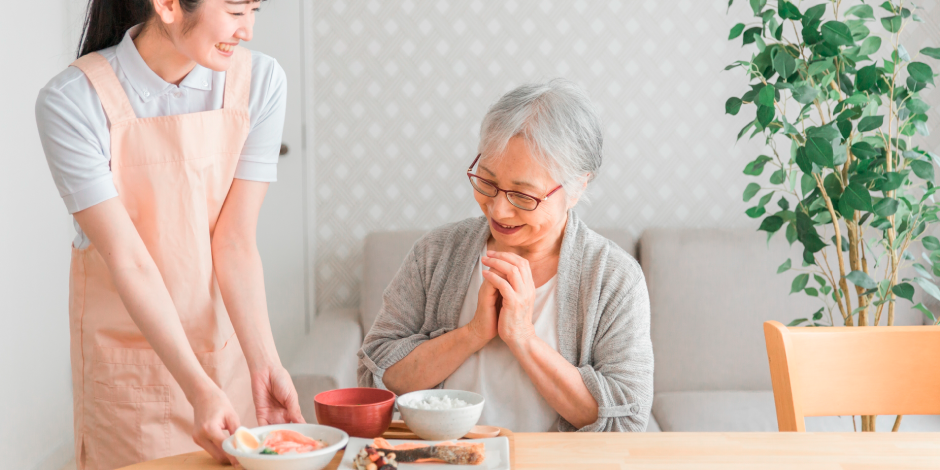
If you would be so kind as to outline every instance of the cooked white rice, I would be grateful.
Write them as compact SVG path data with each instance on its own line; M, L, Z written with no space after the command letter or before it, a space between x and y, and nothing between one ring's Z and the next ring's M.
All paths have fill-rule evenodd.
M439 397L435 396L429 396L422 400L413 401L410 403L410 407L427 410L437 410L459 408L468 406L470 405L466 402L457 398L452 398L448 396Z

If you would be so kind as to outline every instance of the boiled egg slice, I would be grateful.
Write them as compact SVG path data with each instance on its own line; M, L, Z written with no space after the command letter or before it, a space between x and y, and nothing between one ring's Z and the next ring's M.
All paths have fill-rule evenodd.
M234 440L237 449L247 452L257 452L261 450L261 443L255 435L250 432L246 427L239 427L236 431Z

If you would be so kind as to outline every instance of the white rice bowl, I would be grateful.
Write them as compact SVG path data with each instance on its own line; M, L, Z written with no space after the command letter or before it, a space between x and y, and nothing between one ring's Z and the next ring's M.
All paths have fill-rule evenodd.
M409 429L424 440L448 440L459 439L468 433L477 423L481 415L485 401L482 395L471 392L459 390L442 390L437 389L412 392L398 397L397 404L402 418Z

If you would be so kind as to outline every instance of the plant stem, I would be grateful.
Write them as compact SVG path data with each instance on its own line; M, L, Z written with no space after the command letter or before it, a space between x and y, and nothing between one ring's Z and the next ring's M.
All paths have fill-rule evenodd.
M853 321L851 314L852 310L848 287L846 279L845 263L841 248L841 233L837 217L832 202L825 189L821 176L814 174L813 176L817 183L817 186L825 202L831 218L835 237L836 251L839 267L839 271L840 277L839 282L844 298L845 305L843 313L845 318L846 326L851 326ZM839 289L835 289L837 302L840 296L838 292ZM843 307L840 302L840 309Z

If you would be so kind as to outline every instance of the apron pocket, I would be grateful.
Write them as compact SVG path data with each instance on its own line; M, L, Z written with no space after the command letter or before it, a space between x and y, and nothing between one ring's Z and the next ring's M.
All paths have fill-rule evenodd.
M169 387L162 385L134 386L124 385L111 385L95 382L95 436L98 461L101 468L106 469L119 468L167 454L169 449Z
M117 468L169 455L171 423L170 417L171 391L167 384L172 378L153 349L111 348L98 346L96 352L93 374L94 384L94 417L91 421L94 444L91 449L101 469Z

